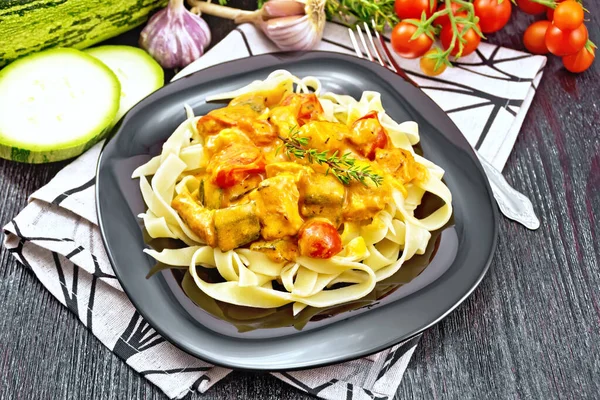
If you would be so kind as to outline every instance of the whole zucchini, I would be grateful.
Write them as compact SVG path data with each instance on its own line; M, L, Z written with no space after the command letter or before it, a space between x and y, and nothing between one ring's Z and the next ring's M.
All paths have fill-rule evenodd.
M72 47L82 49L125 32L145 22L150 12L167 4L168 0L104 0L100 1L74 0L0 0L0 67L27 54L54 47Z

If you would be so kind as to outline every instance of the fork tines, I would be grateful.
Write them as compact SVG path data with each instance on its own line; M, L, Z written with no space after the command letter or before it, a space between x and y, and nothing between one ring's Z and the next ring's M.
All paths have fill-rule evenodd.
M356 25L356 32L362 44L362 48L364 49L364 53L370 61L375 61L373 54L377 57L377 61L383 66L395 72L398 72L395 66L388 49L384 45L378 32L375 28L373 30L377 40L373 40L373 34L366 22L363 23L365 34L364 36L360 24ZM360 46L352 29L348 28L350 39L356 53L359 58L364 58L363 51ZM370 47L367 44L367 40L365 40L365 35L367 36ZM372 21L373 27L375 27L374 21Z

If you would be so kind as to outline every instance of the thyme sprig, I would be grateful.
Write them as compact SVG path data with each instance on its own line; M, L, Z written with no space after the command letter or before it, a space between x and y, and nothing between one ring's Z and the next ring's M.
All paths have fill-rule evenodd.
M309 141L309 137L301 137L293 128L288 137L277 136L283 141L283 145L288 156L293 156L299 159L306 159L309 163L328 166L326 174L332 173L342 184L347 185L354 180L359 182L368 187L367 180L371 180L376 186L380 186L383 182L383 176L374 173L369 164L361 166L356 164L356 160L349 151L340 157L337 150L331 154L327 151L319 151L313 148L307 148Z

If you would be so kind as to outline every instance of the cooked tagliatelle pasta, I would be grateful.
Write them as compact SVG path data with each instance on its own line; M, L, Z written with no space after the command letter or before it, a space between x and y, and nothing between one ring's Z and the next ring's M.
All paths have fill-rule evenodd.
M164 143L161 154L135 170L132 178L140 178L140 189L148 209L141 217L150 237L179 239L186 247L161 250L145 249L158 262L177 267L186 267L198 288L214 299L233 304L259 308L274 308L292 303L294 315L307 306L326 307L359 299L371 292L377 282L391 276L411 257L424 252L432 232L444 226L452 215L451 193L442 180L443 170L414 152L413 146L419 142L418 126L413 122L396 123L385 111L378 92L364 92L358 101L350 96L324 92L318 79L312 77L298 78L286 71L279 70L238 90L213 97L207 101L231 99L227 106L197 118L186 105L188 117ZM443 206L421 220L413 213L427 191L444 201ZM217 269L220 280L206 281L199 268Z

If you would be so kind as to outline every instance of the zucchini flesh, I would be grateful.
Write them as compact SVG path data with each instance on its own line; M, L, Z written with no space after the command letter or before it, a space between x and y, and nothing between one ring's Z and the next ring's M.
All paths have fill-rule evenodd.
M164 85L164 71L156 61L147 53L144 50L130 46L106 45L87 49L85 52L97 58L109 67L115 74L119 80L121 85L121 90L120 107L114 122L117 122L130 109L141 100Z
M151 12L166 5L168 0L106 0L100 1L78 0L30 0L8 1L0 1L0 67L20 57L39 51L55 47L71 47L82 49L118 35L144 23Z
M73 157L85 151L99 140L110 126L118 110L120 93L120 84L115 74L105 65L95 58L75 49L52 49L20 59L0 71L0 157L22 162L39 163L57 161Z
M215 226L218 247L223 251L228 251L242 246L259 238L261 229L256 207L254 203L245 203L247 204L238 205L216 210L214 222Z

